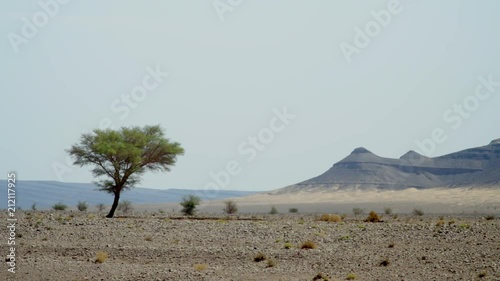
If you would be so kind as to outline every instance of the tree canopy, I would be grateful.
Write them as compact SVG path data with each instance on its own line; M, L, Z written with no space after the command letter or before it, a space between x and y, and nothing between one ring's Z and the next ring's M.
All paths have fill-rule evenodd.
M95 184L103 191L114 194L115 200L107 217L113 217L122 190L131 188L140 182L141 176L148 171L168 172L175 163L178 155L184 155L184 150L178 142L173 142L164 137L164 130L158 125L153 126L135 127L123 127L118 130L109 129L105 130L96 129L91 133L86 133L81 136L80 141L67 150L69 154L74 160L74 164L82 167L88 165L94 166L92 173L96 178Z

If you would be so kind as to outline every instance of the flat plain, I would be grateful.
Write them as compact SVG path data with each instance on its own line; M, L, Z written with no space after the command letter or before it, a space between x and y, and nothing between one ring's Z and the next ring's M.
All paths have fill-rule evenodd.
M16 231L16 274L7 273L6 266L0 276L6 276L8 280L236 280L406 280L500 280L500 220L497 215L473 214L418 215L414 214L380 214L382 222L365 222L368 210L359 215L345 214L342 222L319 221L321 213L308 214L300 213L286 214L244 214L229 216L201 213L191 218L183 217L176 213L153 211L137 211L111 219L103 219L104 213L69 211L17 211L18 224ZM0 219L6 221L6 212L2 212ZM2 241L2 248L7 249L6 241Z

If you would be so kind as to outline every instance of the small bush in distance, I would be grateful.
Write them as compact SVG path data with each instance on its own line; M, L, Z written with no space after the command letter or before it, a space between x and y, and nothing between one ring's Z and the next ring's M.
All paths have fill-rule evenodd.
M423 210L416 208L413 210L413 215L418 216L423 216L424 214Z
M184 215L191 216L195 214L195 212L196 206L200 204L201 200L198 196L193 195L189 195L189 196L184 197L181 203L179 204L183 207L181 211Z
M270 211L269 214L278 214L278 211L276 207L274 206L272 206Z
M103 263L107 260L108 256L108 253L107 252L99 251L96 254L95 264L96 263Z
M298 208L290 208L289 211L289 213L298 213L299 212Z
M34 211L38 210L37 209L36 206L36 202L34 202L31 206L31 210Z
M312 281L316 281L320 280L319 281L323 280L324 281L328 281L329 279L328 275L324 275L323 273L319 273L314 277L313 277Z
M357 278L356 274L352 273L351 273L347 275L346 279L349 280L353 280L357 279Z
M101 203L100 203L96 205L96 207L100 213L101 212L105 209L105 204Z
M205 270L208 266L207 264L194 264L194 269L197 271L201 271Z
M305 250L312 249L316 249L317 247L315 243L311 241L307 241L303 243L302 243L300 247L302 249L307 249Z
M88 208L88 204L86 202L80 201L79 201L77 205L77 209L82 212L85 212Z
M238 208L236 203L234 201L230 200L224 202L225 206L223 210L223 212L229 215L234 214L238 212Z
M66 210L68 206L62 203L57 203L53 205L52 208L54 210L58 211L62 211Z
M128 213L132 211L133 210L132 203L131 201L125 200L118 204L117 209L117 210L122 212L124 213Z
M353 208L353 213L355 216L362 215L364 212L364 210L360 208Z
M390 262L388 259L385 259L381 261L379 265L382 266L386 267L387 266L391 263Z
M489 215L484 218L487 220L494 220L495 218L495 216L493 215Z
M275 264L277 264L275 260L271 259L268 259L267 262L267 267L273 267L277 265Z
M255 263L256 262L260 262L266 260L266 256L262 253L258 253L254 258Z
M342 220L342 219L339 215L333 214L323 214L319 219L319 221L332 222L341 222Z
M365 220L365 222L381 222L381 219L375 211L371 211L368 216Z
M392 208L388 207L384 208L384 213L387 215L391 215L393 212Z

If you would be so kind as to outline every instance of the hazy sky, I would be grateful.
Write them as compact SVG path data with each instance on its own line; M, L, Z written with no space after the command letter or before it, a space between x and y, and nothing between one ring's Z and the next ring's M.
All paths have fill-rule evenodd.
M201 188L211 183L225 189L270 190L296 183L321 174L360 145L381 156L397 158L412 149L434 156L483 145L500 136L500 70L499 1L408 1L245 1L231 0L209 1L123 1L42 0L38 1L0 1L0 77L1 111L0 169L5 179L7 171L16 170L20 180L60 180L68 182L92 182L90 167L67 167L65 149L79 140L80 133L111 124L115 127L152 124L161 124L170 139L180 142L186 150L170 173L146 173L141 186L157 188ZM415 143L434 135L436 140L422 149Z

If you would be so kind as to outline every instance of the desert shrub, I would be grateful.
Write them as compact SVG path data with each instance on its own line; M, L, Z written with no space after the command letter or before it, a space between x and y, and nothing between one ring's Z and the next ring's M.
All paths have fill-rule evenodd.
M84 212L88 209L88 205L87 203L83 201L79 201L77 205L77 209L82 212Z
M311 280L316 281L321 280L326 281L330 280L329 279L328 275L326 275L322 273L319 273Z
M375 211L371 211L368 216L365 220L365 222L381 222L381 219Z
M100 213L101 212L105 209L105 204L101 203L100 203L96 205L96 207Z
M289 211L289 213L298 213L299 212L298 208L290 208Z
M265 254L261 253L257 253L254 258L255 263L256 262L260 262L266 260L266 258Z
M316 249L317 247L315 243L311 241L306 241L302 243L300 247L302 249Z
M278 214L278 211L276 207L274 206L272 206L270 211L269 214Z
M487 273L486 272L482 272L478 274L478 278L483 278L487 276Z
M275 260L271 259L268 259L267 262L267 267L273 267L277 265L275 264L277 264Z
M466 223L463 223L459 225L459 228L464 229L469 229L471 226L470 225Z
M62 211L66 210L68 206L62 203L57 203L53 205L52 208L54 210L58 211Z
M96 263L103 263L107 260L108 256L108 253L107 252L99 251L96 254L95 264Z
M228 214L228 215L237 213L238 212L238 208L236 203L234 201L230 200L224 202L225 206L223 210L224 212L224 213Z
M132 203L130 201L126 200L121 202L120 202L117 207L117 210L122 212L124 213L128 213L132 211L133 210Z
M390 263L390 262L387 258L383 260L378 264L381 266L385 266L385 267L389 265Z
M356 274L352 273L351 273L347 275L346 279L349 280L353 280L357 279L357 278Z
M443 226L445 223L446 222L442 219L440 219L436 222L436 226Z
M487 220L494 220L495 218L495 216L493 215L489 215L484 218Z
M34 211L36 211L37 210L36 203L35 201L31 206L31 210Z
M333 214L324 214L317 220L321 221L330 222L341 222L342 220L342 219L339 215Z
M353 208L353 213L355 216L362 215L364 212L364 210L360 208Z
M423 210L418 208L415 208L412 213L414 214L412 215L419 216L423 216L424 214Z
M290 249L294 246L290 243L285 243L284 246L285 249Z
M388 207L384 208L384 213L387 215L391 215L393 212L392 208Z
M387 246L390 248L394 248L395 244L396 243L391 243Z
M196 206L200 204L201 200L198 196L192 195L188 195L190 196L185 196L180 204L183 208L182 208L181 212L185 215L191 216L195 214L195 212Z
M161 214L165 214L165 211L162 209L158 209L158 212Z
M196 271L201 271L205 270L208 266L207 264L194 264L193 266Z
M145 237L145 241L151 242L153 240L152 236L149 235Z

